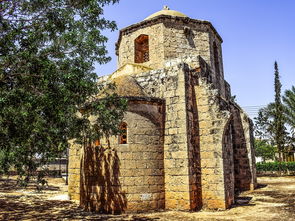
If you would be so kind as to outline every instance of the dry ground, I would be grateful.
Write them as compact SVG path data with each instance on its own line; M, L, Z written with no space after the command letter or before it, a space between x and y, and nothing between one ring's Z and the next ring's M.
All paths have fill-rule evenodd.
M185 221L196 220L285 220L295 220L295 176L288 177L260 177L258 180L260 184L259 188L252 192L246 192L241 195L234 206L230 209L225 211L219 211L211 212L207 211L193 212L178 212L174 211L136 214L120 215L121 216L94 214L82 211L73 201L66 200L66 187L63 182L63 180L58 178L49 180L49 186L45 191L37 193L34 186L30 186L26 189L22 189L15 186L15 179L0 179L0 220L109 220L137 220L141 221L164 220L181 220Z

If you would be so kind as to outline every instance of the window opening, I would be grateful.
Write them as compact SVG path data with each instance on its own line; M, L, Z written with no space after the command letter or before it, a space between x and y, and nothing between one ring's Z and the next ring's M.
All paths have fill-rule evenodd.
M127 144L127 125L124 121L123 123L121 123L120 127L121 133L119 137L119 144Z
M213 45L213 50L214 60L214 64L216 76L216 82L219 89L220 81L220 68L219 59L218 48L216 44L216 42L214 42Z
M149 39L148 35L139 35L135 40L135 63L143 63L149 61Z

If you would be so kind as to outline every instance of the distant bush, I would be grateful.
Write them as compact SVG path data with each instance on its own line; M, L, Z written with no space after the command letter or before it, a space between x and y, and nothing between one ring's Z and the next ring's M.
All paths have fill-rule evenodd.
M260 163L256 163L257 172L258 171L279 171L280 168L279 163L280 162L258 162ZM291 171L295 171L295 162L281 162L281 170L284 172Z

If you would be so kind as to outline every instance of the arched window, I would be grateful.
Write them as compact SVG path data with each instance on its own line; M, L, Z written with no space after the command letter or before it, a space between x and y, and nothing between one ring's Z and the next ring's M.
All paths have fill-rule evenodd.
M119 144L127 144L127 124L124 122L122 122L120 126L121 133L119 137Z
M143 34L139 36L135 39L135 63L143 63L149 61L149 39L148 35L145 35Z
M214 64L216 76L216 82L219 89L219 87L221 78L220 80L220 68L219 57L218 48L216 44L216 42L213 43L213 48Z

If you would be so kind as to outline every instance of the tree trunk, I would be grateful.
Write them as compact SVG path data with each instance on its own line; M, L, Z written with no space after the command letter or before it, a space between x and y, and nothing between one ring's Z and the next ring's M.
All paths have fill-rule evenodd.
M283 174L282 173L282 165L281 167L282 159L282 154L280 150L279 151L279 175Z

